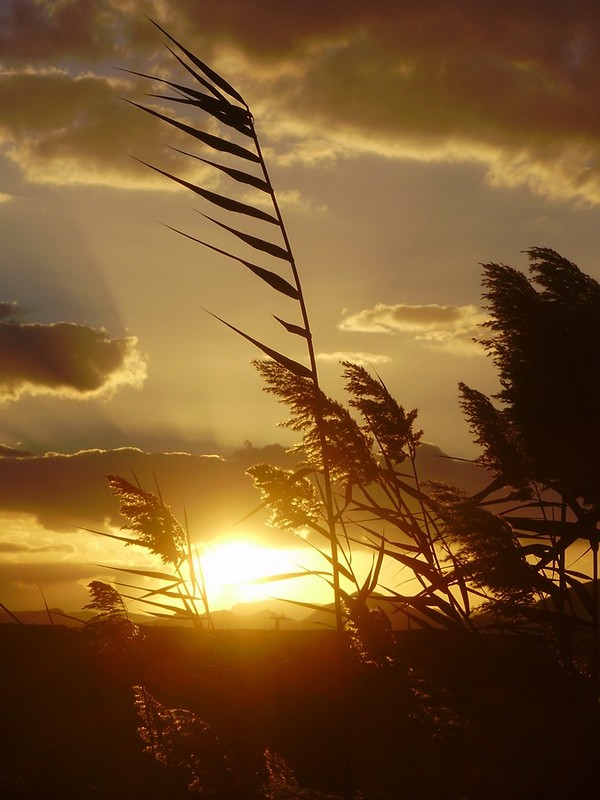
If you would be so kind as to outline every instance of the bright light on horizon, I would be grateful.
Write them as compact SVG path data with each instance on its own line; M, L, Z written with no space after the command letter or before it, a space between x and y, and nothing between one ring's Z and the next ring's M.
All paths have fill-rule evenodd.
M200 556L200 564L205 582L210 610L228 609L240 603L257 602L274 598L290 599L322 604L332 601L332 591L324 576L307 575L288 579L268 581L268 577L308 571L326 570L327 565L323 558L309 548L273 548L239 536L231 539L225 539L206 546Z

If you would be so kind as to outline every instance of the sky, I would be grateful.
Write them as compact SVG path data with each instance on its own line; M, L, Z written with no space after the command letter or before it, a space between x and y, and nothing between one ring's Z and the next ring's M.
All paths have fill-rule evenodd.
M526 248L551 247L600 279L596 250L600 218L600 108L598 98L600 22L595 1L411 2L228 0L0 0L0 473L0 602L19 609L39 604L41 586L51 605L80 605L100 563L138 564L143 555L80 529L116 530L121 522L104 475L136 475L150 489L155 479L178 513L185 506L199 542L228 535L257 498L243 473L249 453L273 444L292 445L293 435L277 426L287 412L262 390L252 346L216 321L206 309L277 349L290 348L285 332L273 319L285 302L236 264L173 232L168 225L203 239L213 236L202 200L140 164L137 158L223 191L220 177L168 148L182 144L175 131L123 100L148 103L149 83L124 69L177 80L187 78L165 47L166 38L147 19L153 19L240 90L251 108L300 271L315 337L321 383L326 392L341 398L340 360L355 360L377 371L402 406L418 409L425 440L459 459L478 455L458 404L458 381L492 394L498 388L493 368L475 338L486 317L481 298L481 263L496 262L527 270ZM276 532L265 533L257 522L251 534L281 548L292 546Z

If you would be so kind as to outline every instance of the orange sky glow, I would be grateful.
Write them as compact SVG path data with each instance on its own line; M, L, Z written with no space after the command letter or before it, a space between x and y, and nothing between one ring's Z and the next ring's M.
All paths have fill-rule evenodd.
M94 2L67 0L7 0L0 5L0 232L2 267L0 290L0 602L15 610L41 607L41 589L50 606L73 611L84 605L90 580L119 578L113 567L157 568L157 559L88 531L119 533L123 521L105 476L117 473L160 491L177 517L189 519L215 609L274 596L328 603L331 587L319 576L270 583L260 582L268 574L325 569L324 561L296 536L268 527L263 512L238 525L261 500L244 471L257 459L290 466L285 451L297 438L279 425L287 411L265 392L251 362L257 355L250 344L220 325L204 308L278 349L283 333L272 315L288 313L287 298L274 300L267 287L240 266L174 233L168 225L207 239L202 200L139 164L137 158L180 173L218 192L220 178L198 161L192 168L170 148L182 144L171 129L122 101L146 102L147 82L125 70L183 79L149 16L226 77L249 101L305 286L322 387L338 400L343 397L340 361L351 360L375 369L404 408L417 408L429 451L472 460L478 453L458 404L459 380L490 394L498 389L495 372L476 339L487 316L481 300L481 263L498 261L526 270L528 246L551 247L599 279L600 196L600 112L596 97L600 67L600 23L595 2L419 3L343 0L272 3L261 0ZM464 477L470 464L443 465ZM358 570L367 574L371 556L363 555Z

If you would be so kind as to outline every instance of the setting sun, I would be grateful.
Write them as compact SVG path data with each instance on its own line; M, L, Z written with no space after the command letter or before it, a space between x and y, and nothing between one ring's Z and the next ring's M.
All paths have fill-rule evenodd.
M329 602L331 588L321 577L310 574L286 579L276 578L283 575L297 575L305 570L312 571L323 569L323 564L317 555L308 549L289 549L267 547L250 540L239 537L218 542L206 547L199 558L211 609L229 608L239 603L255 602L273 597L292 599L310 598L310 602ZM276 579L269 582L269 576Z

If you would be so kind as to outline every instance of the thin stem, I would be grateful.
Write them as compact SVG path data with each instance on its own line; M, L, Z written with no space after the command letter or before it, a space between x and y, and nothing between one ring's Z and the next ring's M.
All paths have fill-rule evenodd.
M269 186L274 210L276 214L286 249L289 255L291 268L298 295L298 299L304 328L306 333L307 349L312 373L315 396L315 421L319 437L322 461L326 511L333 569L332 574L334 590L334 599L337 630L341 633L343 629L340 577L338 565L339 551L337 536L330 467L327 452L327 439L322 408L322 395L319 384L316 359L310 323L301 281L281 211L270 178L255 129L252 123L252 135L265 180ZM246 106L249 113L250 109Z

